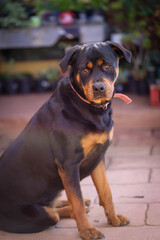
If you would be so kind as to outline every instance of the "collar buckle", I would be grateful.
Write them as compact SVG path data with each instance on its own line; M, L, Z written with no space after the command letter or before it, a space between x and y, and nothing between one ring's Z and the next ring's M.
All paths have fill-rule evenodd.
M105 103L103 106L103 110L106 110L108 106L109 102Z

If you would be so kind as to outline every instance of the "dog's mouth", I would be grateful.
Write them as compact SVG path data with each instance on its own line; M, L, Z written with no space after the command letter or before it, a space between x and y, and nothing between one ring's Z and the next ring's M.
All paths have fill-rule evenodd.
M94 99L90 101L92 104L100 105L105 104L110 102L112 98L107 98L99 97L95 97Z
M112 100L114 93L114 88L112 91L106 92L106 91L101 93L101 92L97 94L98 93L93 93L95 92L88 90L89 91L85 91L85 96L87 100L88 98L88 102L89 100L92 104L96 105L100 105L110 102Z
M95 104L99 105L104 104L111 101L112 97L113 97L113 93L105 94L107 93L98 94L94 94L93 91L87 90L89 91L84 91L84 94L87 100L93 104Z

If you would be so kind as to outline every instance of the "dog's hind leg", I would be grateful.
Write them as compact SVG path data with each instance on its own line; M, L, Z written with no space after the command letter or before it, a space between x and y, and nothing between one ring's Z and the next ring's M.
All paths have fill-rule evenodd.
M72 217L71 207L69 206L65 206L63 207L59 207L54 209L58 214L60 218L72 218L73 216ZM87 207L85 207L86 215L89 211L89 208Z
M26 206L19 206L16 208L11 209L11 211L6 214L1 214L0 212L0 229L8 232L17 233L33 233L40 232L56 224L59 220L59 216L57 212L52 209L51 208L51 212L49 207L36 206L32 205L28 205Z
M66 200L55 200L57 201L53 201L50 205L50 207L60 208L64 207L69 206L69 202ZM91 203L92 202L88 199L84 199L84 202L85 206L89 207Z
M57 223L59 220L59 216L58 212L54 210L54 209L47 206L45 206L43 207L45 211L54 222Z
M70 206L59 207L57 208L53 208L45 206L44 209L53 221L54 221L58 222L60 218L70 218L71 216L71 210Z
M58 214L60 218L71 218L72 216L71 214L71 210L70 206L65 206L63 207L59 207L54 210L58 213Z

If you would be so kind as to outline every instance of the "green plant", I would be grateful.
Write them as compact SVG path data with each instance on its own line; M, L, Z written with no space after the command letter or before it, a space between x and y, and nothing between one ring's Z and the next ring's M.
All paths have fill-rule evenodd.
M156 0L141 0L143 1L136 0L132 1L128 0L108 0L107 8L106 13L106 19L109 24L116 27L114 28L122 33L124 32L128 34L122 39L125 46L132 51L133 55L133 67L135 72L137 72L141 66L146 56L147 51L154 48L159 49L160 27L159 23L160 19L160 15L159 4Z
M14 59L10 59L7 65L7 67L4 73L3 72L4 79L12 79L13 75L12 76L11 72L14 66L15 62L15 60Z
M46 70L43 70L39 72L39 76L42 78L46 78L44 79L48 80L48 82L53 82L58 81L59 77L59 71L55 68L50 67Z
M102 1L96 0L59 0L44 0L46 1L39 0L35 0L34 3L35 8L37 12L37 13L41 13L42 11L50 9L50 10L65 11L81 11L87 8L93 9L97 9L101 8L102 9L106 9L106 8L108 1L109 0L100 0Z
M7 0L4 4L3 1L0 5L0 26L4 28L8 28L19 27L26 26L27 22L27 15L25 5L23 4L23 0L22 2L18 1Z
M84 6L84 8L91 9L101 9L106 10L107 8L108 0L100 0L102 1L96 0L82 0L79 2L83 2Z
M31 73L27 72L19 72L21 73L16 73L15 72L14 77L19 80L26 78L32 79L33 77L33 75Z
M125 69L127 68L122 69L124 68L120 68L119 71L119 75L117 81L119 83L126 83L127 81L128 76L129 74L129 70Z
M151 32L157 28L158 21L160 14L159 7L159 3L155 0L149 1L151 0L140 0L142 1L136 0L132 1L128 0L108 0L106 11L107 15L107 20L118 27L123 31L131 33L138 33Z

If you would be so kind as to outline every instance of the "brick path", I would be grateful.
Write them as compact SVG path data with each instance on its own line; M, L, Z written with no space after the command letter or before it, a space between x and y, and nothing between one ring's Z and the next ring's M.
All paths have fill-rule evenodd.
M126 240L160 240L160 127L158 124L159 118L155 126L152 120L148 128L142 128L143 123L139 119L139 125L133 127L134 129L122 127L119 129L116 127L113 143L106 155L106 160L107 172L112 192L116 210L119 213L126 215L130 221L130 225L123 227L113 227L108 224L102 208L98 204L98 199L97 194L90 178L90 176L81 182L83 197L91 199L91 206L88 215L90 222L101 230L105 234L106 239L113 240L121 239ZM71 239L78 240L82 239L78 236L76 225L73 219L62 219L57 225L43 232L35 234L13 234L0 231L0 240L40 240L44 239L49 240L69 240ZM9 143L15 136L19 130L17 127L18 125L13 126L4 128L5 124L3 121L0 121L0 151L2 153ZM157 115L159 111L148 108L148 115L154 118L153 113L155 111ZM137 111L136 107L132 107L134 116ZM120 111L117 107L117 115L121 118ZM127 114L126 106L123 113ZM64 199L65 195L63 194L62 198ZM17 115L19 116L18 110ZM0 115L0 120L2 119Z

